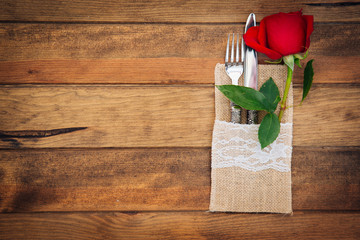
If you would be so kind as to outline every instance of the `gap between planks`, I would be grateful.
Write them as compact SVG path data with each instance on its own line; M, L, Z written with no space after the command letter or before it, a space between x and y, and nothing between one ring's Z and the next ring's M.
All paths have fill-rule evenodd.
M303 9L304 14L312 14L316 16L316 21L337 22L358 21L359 17L359 5L355 2L346 2L340 3L335 0L329 0L325 3L312 3L308 1L298 1L289 3L287 0L277 0L276 3L258 0L250 1L227 1L225 4L215 0L209 0L200 4L196 1L192 0L183 2L161 0L154 3L142 0L135 3L132 1L123 1L119 2L107 1L77 1L79 0L54 2L49 0L36 1L34 0L3 0L0 10L0 20L33 21L84 21L89 22L93 21L120 22L222 22L238 22L245 21L250 12L255 12L259 20L266 16L280 11L285 12L291 12L295 10Z

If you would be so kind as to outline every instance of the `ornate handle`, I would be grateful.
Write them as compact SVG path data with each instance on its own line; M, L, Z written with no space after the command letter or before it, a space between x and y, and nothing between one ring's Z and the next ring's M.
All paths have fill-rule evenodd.
M232 102L231 103L231 122L234 123L240 123L241 121L241 110L237 105Z
M247 110L247 124L256 124L258 121L258 115L256 110Z

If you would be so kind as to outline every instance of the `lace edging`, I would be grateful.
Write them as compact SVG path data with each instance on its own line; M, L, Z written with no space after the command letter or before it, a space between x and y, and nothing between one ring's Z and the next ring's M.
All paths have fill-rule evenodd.
M213 135L212 152L212 168L240 167L250 171L256 172L268 169L273 169L280 172L288 172L292 169L290 164L292 151L292 123L287 123L281 124L281 130L277 140L262 150L257 138L257 132L260 125L247 125L230 123L216 120L215 123Z

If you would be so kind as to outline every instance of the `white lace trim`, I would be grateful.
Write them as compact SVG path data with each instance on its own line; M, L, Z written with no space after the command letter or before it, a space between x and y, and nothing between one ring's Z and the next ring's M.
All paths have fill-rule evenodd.
M256 172L268 169L273 169L282 172L289 172L291 168L292 140L292 123L287 123L281 124L281 129L277 140L262 150L257 136L259 125L255 125L235 124L217 120L214 127L212 149L212 168L240 167L250 171Z

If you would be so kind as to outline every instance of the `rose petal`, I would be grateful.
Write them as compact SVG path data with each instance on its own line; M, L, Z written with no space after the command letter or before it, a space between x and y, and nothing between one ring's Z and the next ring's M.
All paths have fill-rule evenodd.
M305 20L307 25L306 36L305 51L309 48L310 44L310 35L312 34L313 30L313 23L314 19L312 15L303 15L303 17Z
M260 25L258 33L257 38L260 44L260 45L265 46L267 46L267 42L266 29L266 16L260 23Z
M313 16L302 14L302 10L294 12L274 14L266 17L260 22L260 26L250 28L246 34L244 34L244 40L247 45L255 49L256 51L264 53L271 59L279 59L283 56L304 52L310 47L310 36L313 31Z
M265 46L259 44L258 39L259 28L260 27L256 26L248 29L246 33L243 36L246 45L254 49L259 52L266 54L269 58L274 59L278 59L282 57L283 56L279 53L275 51L270 49Z
M285 56L301 52L303 52L305 48L306 30L306 23L302 16L300 12L297 12L292 14L282 13L277 14L269 16L265 20L266 31L267 37L267 46L275 51L279 52L281 55Z

